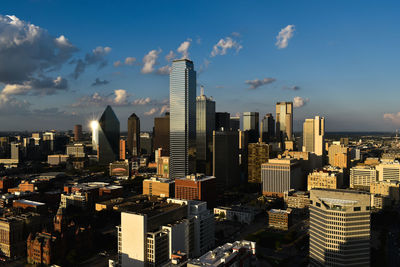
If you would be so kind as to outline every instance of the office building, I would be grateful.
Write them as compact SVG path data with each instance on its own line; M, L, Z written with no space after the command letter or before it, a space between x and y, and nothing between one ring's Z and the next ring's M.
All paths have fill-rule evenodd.
M107 165L112 162L119 158L119 151L120 129L120 125L119 121L111 107L108 105L100 118L98 122L92 122L92 140L93 148L96 149L99 163L103 165Z
M78 124L74 126L74 140L75 142L80 141L81 141L83 137L82 130L82 125Z
M173 179L183 177L196 171L195 161L196 147L196 71L195 73L193 62L187 59L173 60L170 78L170 177Z
M293 134L293 103L291 102L278 102L276 105L276 135L279 141L292 140Z
M129 116L127 124L128 126L127 151L130 156L135 157L140 156L141 149L140 148L140 120L138 116L134 113Z
M157 165L157 176L165 178L169 178L169 156L161 156L163 155L162 148L160 148L155 151L156 156L155 157L155 161Z
M140 135L140 150L142 155L151 155L153 152L153 141L152 134L149 132L141 132Z
M284 192L293 189L297 190L301 190L304 186L304 180L301 168L300 162L294 159L289 159L285 158L283 159L269 159L268 162L261 165L262 191L264 195L271 196L284 197Z
M215 216L219 216L220 219L222 219L230 221L235 221L240 223L251 224L254 220L257 213L256 209L249 206L235 205L233 206L226 207L222 206L219 206L215 208L214 209L214 214Z
M230 126L230 113L224 112L216 112L215 115L215 130L219 130L223 129L225 130L229 130Z
M225 188L234 186L239 184L240 180L239 157L239 136L238 131L213 131L213 174L216 178L218 187Z
M343 168L349 168L350 166L350 156L348 147L338 144L333 144L329 146L328 151L328 156L329 164L336 167Z
M146 195L165 197L169 198L173 198L175 195L175 180L165 179L166 178L151 177L153 178L143 180L143 194Z
M299 191L292 190L284 192L284 201L287 208L298 209L303 209L308 208L310 204L309 193L304 191Z
M369 188L369 186L373 183L377 181L378 173L377 175L377 170L373 167L365 165L363 166L359 165L361 166L356 166L351 168L350 171L350 188L370 189Z
M253 183L261 183L261 164L265 163L269 160L270 145L269 145L265 143L250 143L248 146L248 182Z
M400 199L400 182L395 180L389 181L391 180L386 180L388 181L380 181L374 182L370 184L370 193L376 195L380 195L388 198L392 201L396 203L399 203Z
M215 207L216 191L216 178L213 176L206 176L202 174L193 174L187 176L183 178L179 178L175 179L175 198L179 199L192 200L198 200L207 202L208 209L211 209Z
M275 121L272 114L270 113L268 113L262 118L260 127L261 135L260 133L261 142L269 142L274 139L275 133Z
M162 148L162 156L168 156L170 155L169 151L170 133L170 117L169 113L167 113L162 117L158 117L154 118L154 129L153 134L154 150L156 150L160 148Z
M249 142L248 138L249 136L247 131L243 131L239 130L238 132L239 142L239 163L240 173L241 175L239 180L244 181L248 179L248 146Z
M244 112L243 115L243 129L244 131L248 131L249 135L249 143L254 143L258 142L259 134L260 133L259 128L259 113L257 112Z
M240 117L230 117L230 130L235 131L241 130L240 129Z
M85 158L87 154L87 148L85 144L81 143L74 143L76 144L68 145L67 144L66 150L66 154L71 157L78 158Z
M240 266L253 267L257 266L256 251L256 243L249 241L243 240L241 241L236 241L232 243L227 243L214 249L211 251L209 251L200 257L195 259L189 260L186 267L201 267L208 266L212 267L217 266Z
M196 99L196 158L197 162L196 165L198 173L203 173L209 176L212 172L212 140L213 132L215 128L215 101L211 98L205 96L203 88L201 88L201 94Z
M120 139L119 148L119 159L121 160L125 160L127 157L127 141L124 139Z
M322 169L316 170L315 170L311 173L308 175L307 184L307 190L311 190L313 188L339 189L343 187L343 171L342 169L329 166L326 167Z
M267 212L268 216L268 225L273 228L286 231L289 229L292 223L292 217L291 213L292 211L290 208L285 210L277 209L272 209Z
M13 258L21 256L24 254L26 246L25 240L23 235L23 231L24 223L21 219L13 217L9 217L5 218L0 218L0 253L8 258Z
M310 192L310 198L311 202L310 209L310 243L309 247L310 263L311 266L370 266L370 193L358 192L348 190L322 189L312 189Z
M120 161L116 161L109 164L109 175L116 178L121 179L129 179L131 176L131 162L128 161L130 160L122 160Z
M400 181L400 163L398 162L384 162L386 163L382 163L376 166L376 168L378 175L378 180L380 181L389 180L393 180Z
M325 118L318 116L313 119L306 119L303 125L303 151L308 152L314 153L318 156L323 156L325 149L324 143L325 125Z

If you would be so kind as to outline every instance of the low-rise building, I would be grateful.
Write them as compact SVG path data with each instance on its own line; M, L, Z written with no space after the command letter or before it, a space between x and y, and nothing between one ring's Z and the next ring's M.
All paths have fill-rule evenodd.
M307 190L311 190L313 188L318 188L337 189L341 188L343 185L343 170L338 168L330 167L332 166L327 166L322 169L318 170L314 170L313 172L308 175L307 184Z
M173 198L175 195L175 181L173 180L168 179L164 178L152 177L153 178L143 180L143 193L144 195L148 195L164 197Z
M187 267L196 267L207 266L211 267L228 266L256 266L256 243L249 241L243 240L241 241L236 241L232 243L227 243L223 245L218 247L213 250L206 253L200 257L191 260L187 263Z
M391 180L393 181L387 180L389 181L378 181L370 185L370 193L384 196L388 197L388 198L396 203L399 203L400 199L400 182Z
M377 171L374 167L366 165L357 165L359 166L352 167L350 170L350 188L367 189L369 189L370 185L375 182L377 181Z
M284 230L288 230L291 225L291 214L292 210L290 209L283 210L277 209L272 209L268 211L268 220L269 226L277 229Z
M285 203L287 208L298 209L303 209L308 208L310 204L309 193L304 191L298 191L292 190L290 191L286 191L284 195L284 201Z
M63 164L61 163L66 163L69 158L69 155L57 154L59 155L48 155L48 164L53 166Z
M118 161L110 163L109 168L109 172L110 176L113 176L120 179L129 179L131 175L131 163L127 160L123 160L125 161Z
M215 207L216 191L217 182L215 176L206 176L203 174L193 174L179 179L175 179L175 196L177 199L194 200L206 201L207 205L210 209Z
M236 206L226 207L222 207L222 206L214 208L214 215L219 216L220 220L221 219L232 221L237 221L237 222L249 224L253 222L255 217L256 213L255 209L252 207L240 206Z

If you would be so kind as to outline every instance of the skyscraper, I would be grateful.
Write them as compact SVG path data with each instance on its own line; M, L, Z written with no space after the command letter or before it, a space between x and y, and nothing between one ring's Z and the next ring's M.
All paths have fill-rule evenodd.
M154 150L157 150L158 148L162 148L162 156L169 156L170 154L169 150L170 134L170 115L171 114L167 113L162 117L158 117L154 118L154 129L153 133L154 145Z
M82 138L82 125L81 125L78 124L74 126L74 141L80 141Z
M243 115L243 130L249 132L249 143L254 143L258 142L259 134L259 113L257 112L244 112Z
M97 137L97 146L98 160L100 164L108 164L118 159L119 157L119 151L120 129L120 125L119 121L111 107L108 105L97 123L92 123L93 135L93 139Z
M209 175L212 173L212 134L215 127L215 101L211 98L206 97L202 87L201 95L196 98L196 160L197 172L202 173Z
M215 115L215 130L219 130L222 128L225 130L229 130L230 126L230 113L224 112L216 112Z
M217 185L220 187L230 187L234 186L238 184L240 180L239 157L239 131L213 131L213 176L215 176L217 180Z
M127 150L130 156L136 157L140 155L140 120L134 112L128 119L128 131L127 146Z
M173 179L185 176L196 171L195 163L196 143L196 72L194 68L193 62L187 59L173 60L170 76L170 177Z
M325 122L325 118L318 116L313 119L306 119L303 125L303 152L310 152L314 153L318 156L324 156L324 142Z
M260 124L261 132L261 141L264 142L269 142L274 137L275 133L275 121L272 114L270 113L269 113L265 115L261 121L261 126Z
M240 130L240 117L230 117L230 130L235 131Z
M370 266L370 194L365 192L333 189L311 189L310 194L310 243L309 248L310 262L310 266Z
M278 102L276 105L276 133L278 140L282 141L287 140L291 140L293 135L293 103L291 102Z

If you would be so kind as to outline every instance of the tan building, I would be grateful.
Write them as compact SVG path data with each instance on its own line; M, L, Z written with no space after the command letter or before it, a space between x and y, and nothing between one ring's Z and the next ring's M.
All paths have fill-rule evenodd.
M291 209L284 210L276 209L272 209L268 211L268 220L269 226L277 229L284 230L288 230L291 225Z
M287 140L291 140L293 135L293 103L291 102L278 102L276 105L276 128L277 138L282 141Z
M308 152L314 153L319 156L323 156L325 151L324 144L325 122L325 118L317 116L313 119L306 119L303 125L303 151Z
M174 197L175 193L175 182L176 181L163 178L159 178L153 177L152 178L143 180L143 193L144 195L148 195L164 197Z
M311 190L313 188L318 188L337 189L341 188L343 185L343 170L338 168L331 168L327 167L321 170L316 170L308 175L307 184L307 190Z
M156 164L157 162L157 175L162 177L165 178L169 178L169 156L162 156L158 158Z
M261 164L265 163L268 161L269 157L270 146L268 144L264 143L250 143L248 146L248 182L253 183L261 183Z
M371 183L370 188L370 193L372 194L376 194L388 197L393 201L394 201L399 204L400 198L400 182L398 181L378 181L374 183Z
M373 167L365 165L359 165L361 166L356 166L351 168L350 171L350 188L362 188L360 189L366 188L370 189L369 188L371 184L377 181L377 170Z
M304 187L304 180L303 175L299 161L292 159L285 158L283 159L269 159L267 163L262 164L261 168L262 184L262 191L264 195L273 196L283 197L284 192L292 189L299 190Z
M328 153L328 160L330 165L341 168L346 168L350 167L350 156L348 147L341 145L337 144L333 144L329 146Z
M21 219L13 217L9 217L7 218L0 218L0 253L8 258L12 258L16 257L23 256L26 248L26 244L23 235L23 231L24 223Z
M309 193L304 191L296 191L292 190L290 191L286 191L284 194L284 201L286 205L287 208L298 209L303 209L308 208L310 204Z
M310 266L370 266L370 209L371 201L370 194L365 192L357 192L349 190L325 189L311 189L310 194L311 205L310 208L310 243L309 248Z
M386 163L382 163L376 166L376 169L378 173L378 179L379 181L390 180L395 180L400 181L400 163L396 162L384 162Z

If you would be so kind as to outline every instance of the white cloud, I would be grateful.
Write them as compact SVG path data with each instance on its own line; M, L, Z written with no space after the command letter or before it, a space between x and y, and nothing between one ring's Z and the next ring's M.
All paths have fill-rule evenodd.
M299 86L288 86L290 87L285 86L281 88L285 90L297 91L301 89Z
M97 92L93 94L88 96L84 96L79 99L78 99L76 103L72 104L73 107L77 107L98 106L104 106L108 105L121 106L125 106L129 105L128 101L129 95L126 90L122 89L116 89L118 90L114 90L113 94L106 95L102 95Z
M276 79L274 78L265 78L261 80L260 79L248 80L244 82L249 85L250 85L250 88L248 89L255 89L263 85L269 84L276 81Z
M293 105L295 108L299 108L304 106L305 105L309 102L309 99L308 98L304 98L297 96L295 97L294 97L293 101Z
M153 109L148 110L150 111L144 112L144 115L151 116L149 115L153 115L159 110L156 108L151 108Z
M59 76L54 79L45 77L40 80L33 77L30 81L23 82L22 84L6 84L0 94L7 95L25 95L29 94L38 95L50 95L54 94L58 91L63 90L67 90L68 86L67 80Z
M114 67L118 67L122 65L122 63L119 59L118 61L116 61L113 63Z
M125 65L132 65L136 62L136 58L132 57L127 57L125 60Z
M128 94L126 90L122 89L116 89L118 90L114 90L115 97L114 99L114 103L117 105L126 105L127 103Z
M169 61L173 60L176 56L176 55L171 49L170 51L165 57L166 60Z
M188 50L191 44L191 39L187 39L189 40L185 41L178 47L177 52L181 53L182 54L182 58L187 59L189 58L189 55Z
M28 93L32 88L32 86L25 83L26 84L7 84L3 89L0 95L24 95Z
M99 69L107 65L107 61L105 58L106 55L111 52L112 49L110 47L106 47L98 46L89 53L86 54L84 59L81 59L77 60L73 75L76 80L85 70L87 66L92 65L97 65ZM115 67L115 62L114 65Z
M169 112L170 110L169 105L163 105L160 110L159 114L161 115L165 113L165 112Z
M144 56L143 61L143 66L141 72L145 74L152 73L154 70L154 65L156 64L158 56L161 52L161 49L157 50L151 50L149 53Z
M274 44L280 49L287 48L289 40L293 37L293 34L295 30L295 25L288 25L280 31L277 37L277 42Z
M229 49L236 49L236 52L243 48L242 47L238 42L234 40L230 37L226 37L225 39L220 39L218 43L216 45L215 44L211 53L211 57L214 57L218 55L225 55Z
M398 113L387 113L383 114L383 119L390 122L394 124L400 124L400 112L396 112Z
M164 65L166 66L161 67L157 70L157 74L164 75L169 75L171 70L171 67L168 65Z

